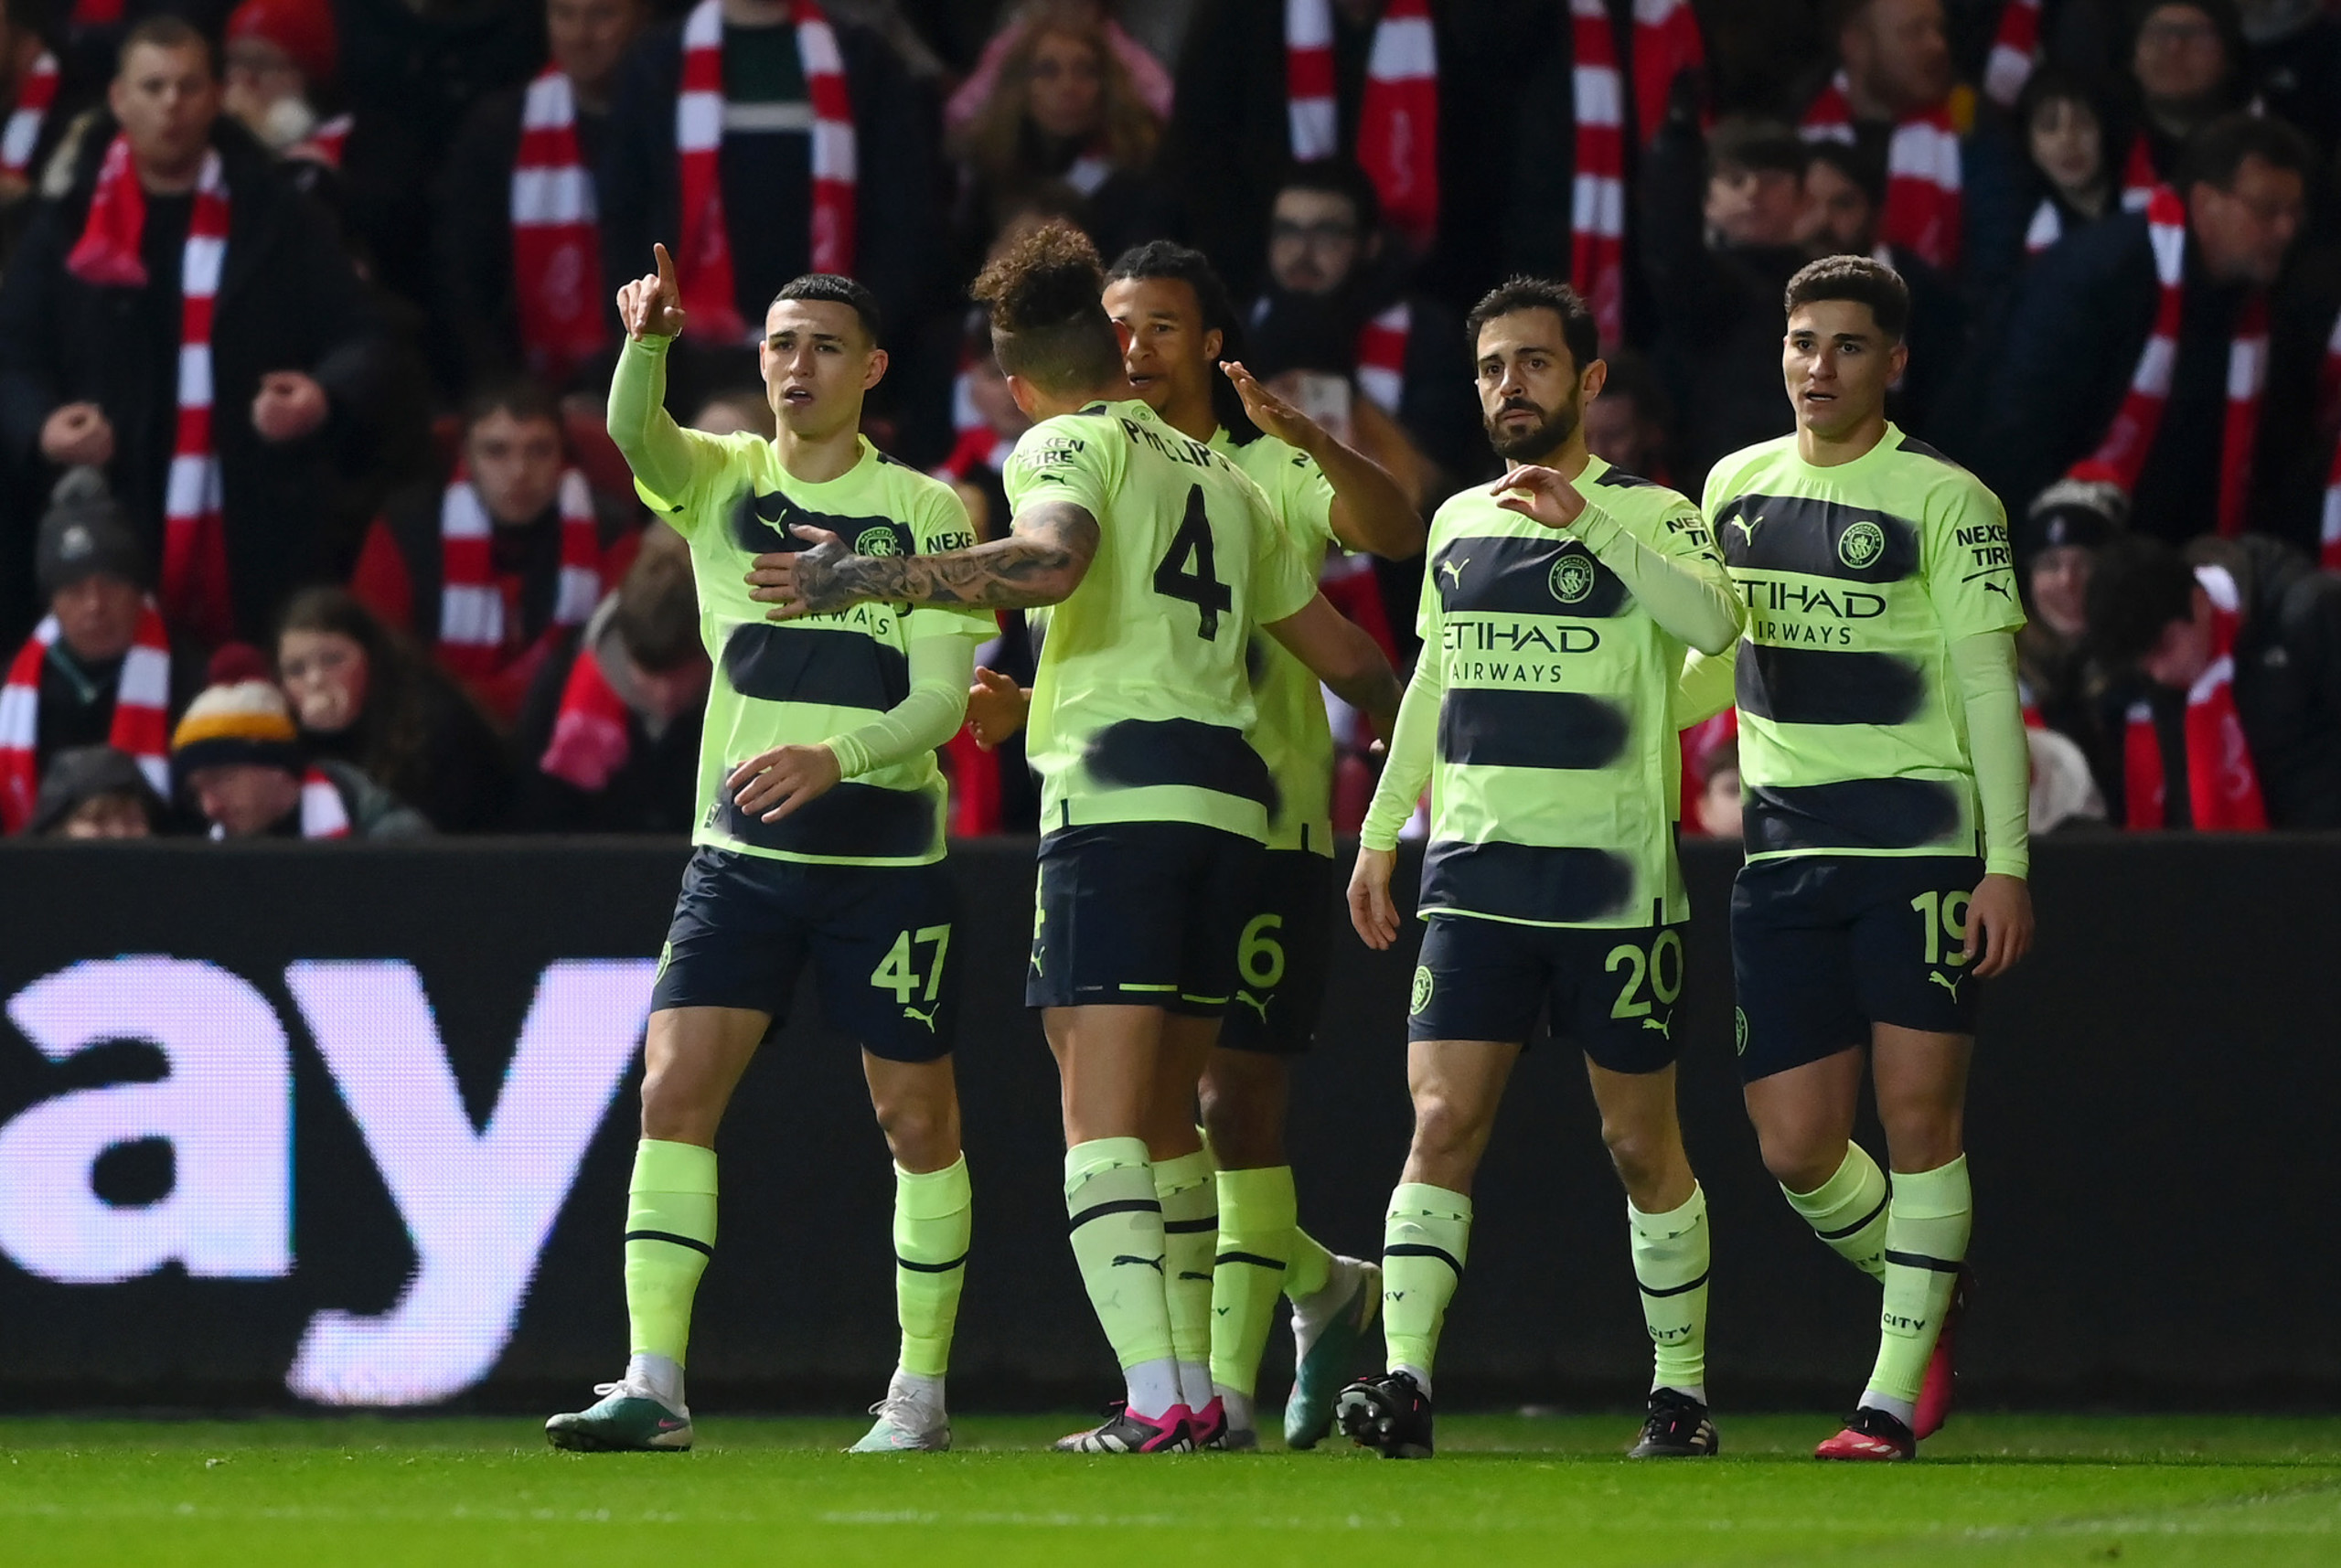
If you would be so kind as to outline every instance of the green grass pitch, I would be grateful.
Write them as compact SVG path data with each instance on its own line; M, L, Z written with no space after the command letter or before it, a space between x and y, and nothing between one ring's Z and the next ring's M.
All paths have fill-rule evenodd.
M1066 1419L967 1416L949 1456L843 1456L861 1423L712 1416L689 1456L573 1456L551 1452L527 1419L291 1420L184 1424L32 1417L0 1427L0 1560L34 1564L348 1565L717 1564L1200 1563L1583 1568L1631 1564L2026 1563L2341 1563L2341 1418L1962 1416L1907 1467L1823 1466L1807 1456L1835 1424L1822 1416L1724 1416L1725 1455L1715 1461L1628 1464L1619 1456L1635 1424L1631 1416L1448 1417L1436 1461L1397 1465L1332 1442L1317 1453L1096 1458L1038 1453Z

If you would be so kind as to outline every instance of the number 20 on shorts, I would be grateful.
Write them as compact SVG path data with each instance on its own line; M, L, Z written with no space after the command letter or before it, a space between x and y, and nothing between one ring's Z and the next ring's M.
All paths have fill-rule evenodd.
M1684 978L1684 953L1680 933L1671 929L1660 931L1647 952L1631 942L1613 947L1604 960L1605 971L1615 974L1623 967L1628 976L1609 1013L1613 1019L1649 1017L1654 1011L1652 1001L1641 998L1645 987L1660 1006L1671 1008L1681 995Z

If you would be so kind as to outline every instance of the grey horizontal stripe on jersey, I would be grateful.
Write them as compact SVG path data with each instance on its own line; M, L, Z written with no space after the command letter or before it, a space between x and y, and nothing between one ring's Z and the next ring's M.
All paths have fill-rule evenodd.
M1450 840L1434 842L1426 853L1418 907L1428 910L1447 909L1501 918L1551 923L1580 923L1615 914L1628 907L1636 891L1633 863L1627 857L1602 849L1577 847L1536 847L1495 840L1477 845Z
M1917 525L1892 514L1811 496L1748 493L1731 499L1714 519L1716 536L1731 568L1793 573L1865 583L1893 582L1915 575L1921 560ZM1883 549L1858 565L1849 563L1842 548L1844 533L1861 522L1875 523L1883 532Z
M1895 726L1908 721L1920 712L1927 693L1924 677L1917 664L1892 654L1815 647L1773 646L1743 640L1735 676L1737 703L1743 712L1786 724Z
M722 128L724 134L807 133L812 129L816 118L810 101L738 102L727 100L723 105Z
M1750 786L1745 793L1743 813L1747 848L1751 855L1788 851L1830 849L1912 849L1944 844L1961 827L1960 793L1952 784L1939 779L1891 778L1797 786Z
M1630 733L1627 717L1616 704L1584 693L1449 686L1439 708L1438 744L1440 760L1452 764L1585 771L1607 767L1624 752Z

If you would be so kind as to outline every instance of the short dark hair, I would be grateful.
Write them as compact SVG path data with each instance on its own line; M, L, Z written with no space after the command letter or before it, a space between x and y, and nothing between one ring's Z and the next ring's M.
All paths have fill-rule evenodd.
M617 602L611 613L611 626L629 658L647 674L666 674L680 668L703 653L694 576L688 547L662 525L653 525L654 532L648 535L619 585Z
M2186 140L2177 164L2174 184L2182 193L2197 184L2207 184L2224 191L2232 189L2244 160L2254 155L2277 168L2298 173L2308 185L2316 160L2314 146L2304 133L2282 120L2237 112L2217 117L2199 126Z
M1121 346L1101 302L1103 270L1094 244L1079 229L1059 219L1033 229L985 267L970 290L974 300L990 308L996 356L1004 373L1025 378L1054 392L1087 391L1118 377L1122 367Z
M1243 322L1222 279L1204 252L1167 240L1155 240L1126 250L1105 272L1106 281L1174 281L1186 283L1195 296L1204 330L1222 334L1221 358L1240 359L1244 356ZM1245 411L1232 383L1215 372L1211 379L1213 414L1241 445L1259 432Z
M2058 65L2044 62L2028 76L2013 109L2014 125L2020 134L2028 134L2032 122L2042 107L2050 102L2072 102L2087 108L2104 130L2111 132L2111 114L2102 91L2089 79ZM2109 133L2103 155L2110 160L2112 155L2112 138Z
M465 435L487 418L503 411L520 423L549 422L559 432L565 426L559 400L553 393L540 382L523 378L508 378L479 387L466 397L462 408L462 429Z
M1812 166L1826 165L1860 188L1874 208L1883 211L1888 176L1882 159L1865 151L1858 144L1825 139L1810 145L1806 160L1808 176Z
M1791 277L1785 291L1784 314L1790 315L1802 305L1826 301L1848 301L1868 305L1878 328L1890 342L1901 342L1908 326L1910 301L1908 286L1897 270L1869 256L1834 255L1808 263Z
M148 16L131 28L123 39L116 55L116 73L123 71L133 51L143 46L172 50L191 48L200 51L215 81L220 75L219 63L214 46L206 35L182 17L169 13Z
M866 286L856 280L834 273L816 272L800 275L781 287L772 304L796 300L845 304L854 311L871 347L882 346L881 310L875 296Z
M1343 158L1324 158L1290 165L1277 183L1275 193L1297 190L1333 195L1348 200L1353 208L1361 238L1374 232L1382 222L1379 195L1370 177L1352 161Z
M2169 624L2193 619L2197 581L2192 568L2175 547L2151 536L2127 536L2111 541L2095 558L2085 602L2086 639L2090 650L2105 664L2120 670L2133 666L2156 645Z
M1465 319L1467 351L1475 364L1478 357L1478 340L1483 327L1493 319L1513 313L1540 309L1554 312L1561 320L1564 340L1579 375L1600 356L1598 331L1589 306L1575 289L1555 280L1516 274L1480 298Z
M1718 122L1708 135L1708 168L1712 171L1730 168L1779 172L1801 177L1811 155L1811 146L1790 125L1774 120L1733 116Z

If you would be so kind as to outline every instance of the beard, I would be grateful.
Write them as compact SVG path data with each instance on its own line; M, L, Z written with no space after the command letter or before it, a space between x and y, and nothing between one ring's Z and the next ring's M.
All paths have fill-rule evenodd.
M1508 399L1492 416L1483 418L1483 424L1495 454L1512 464L1532 463L1554 452L1574 434L1580 421L1581 406L1575 396L1556 409L1546 410L1525 399ZM1509 432L1495 421L1506 413L1519 411L1530 411L1541 416L1539 422L1525 429Z

